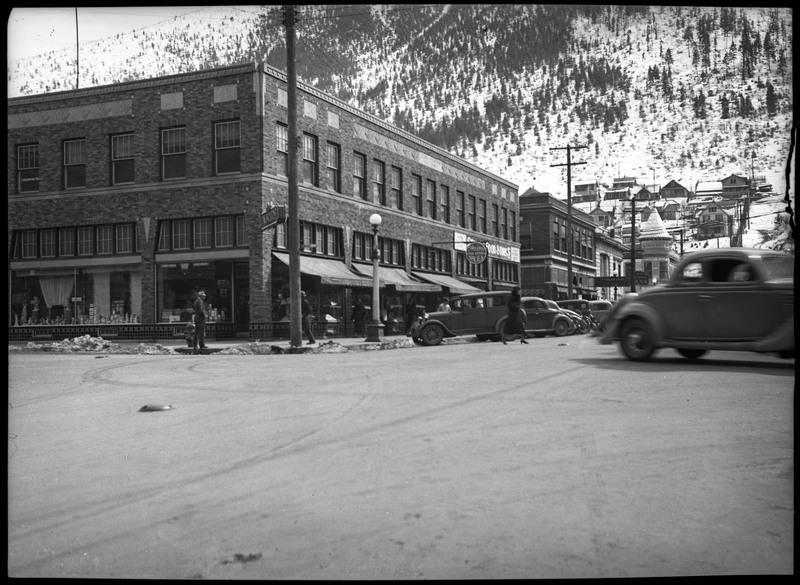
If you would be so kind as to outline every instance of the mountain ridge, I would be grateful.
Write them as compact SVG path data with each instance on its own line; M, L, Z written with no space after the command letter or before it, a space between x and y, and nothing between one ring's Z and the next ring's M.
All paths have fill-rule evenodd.
M297 75L307 83L519 185L522 192L530 187L564 197L566 192L562 147L587 145L572 181L610 183L616 176L635 176L647 183L681 182L691 190L699 180L718 180L731 174L764 176L778 191L782 190L793 114L791 11L771 8L657 7L530 5L354 5L297 7ZM103 85L259 60L285 71L285 52L281 10L276 7L207 7L148 28L80 45L81 87ZM66 51L54 51L8 65L8 96L60 91L74 87L76 59Z

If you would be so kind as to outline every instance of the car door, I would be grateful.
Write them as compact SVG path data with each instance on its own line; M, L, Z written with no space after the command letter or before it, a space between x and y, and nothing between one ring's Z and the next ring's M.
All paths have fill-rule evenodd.
M523 299L523 307L526 313L526 330L531 331L548 330L552 328L552 324L554 312L547 307L544 302L538 299Z
M778 297L768 289L750 259L743 257L724 257L710 259L707 266L708 288L699 295L702 328L706 338L710 341L746 341L763 338L773 331L776 325L769 315L774 313Z
M708 287L705 281L705 269L702 262L696 261L684 265L668 284L662 287L655 287L641 296L641 300L651 305L659 316L665 328L664 334L666 338L695 341L704 339L706 334L700 325L701 307L701 297Z

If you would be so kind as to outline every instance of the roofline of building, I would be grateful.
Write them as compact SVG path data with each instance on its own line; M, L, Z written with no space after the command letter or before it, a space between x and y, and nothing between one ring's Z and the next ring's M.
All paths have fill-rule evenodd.
M231 75L247 73L262 73L288 83L287 74L263 62L257 61L190 72L79 89L75 89L58 92L8 98L7 105L12 106L52 102L64 99L107 93L111 90L118 92L177 83L182 81L189 82L213 78L222 75ZM416 144L450 160L494 179L515 190L519 198L519 186L439 147L355 107L298 79L297 86L307 93L313 95L373 124L377 125Z

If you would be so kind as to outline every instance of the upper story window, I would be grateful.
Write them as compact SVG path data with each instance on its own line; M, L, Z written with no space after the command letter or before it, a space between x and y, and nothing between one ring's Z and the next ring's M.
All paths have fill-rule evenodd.
M338 193L341 193L341 149L339 145L328 141L326 150L327 152L326 169L327 179L327 187Z
M111 136L111 181L112 185L125 184L133 183L135 179L134 133L128 133Z
M86 187L86 139L64 140L63 147L64 173L64 187L67 189Z
M517 242L516 212L512 210L509 210L510 219L509 220L509 240Z
M56 257L56 231L52 229L40 230L40 255L43 257Z
M79 256L88 256L94 254L94 227L79 227L77 231L78 253Z
M215 172L218 174L241 172L241 151L240 120L230 120L232 121L217 122L214 127L215 133Z
M451 222L450 211L450 192L447 186L442 185L440 188L440 199L441 211L440 216L441 220L448 224Z
M280 123L276 123L276 148L278 159L278 166L277 171L279 175L288 176L288 127Z
M186 131L185 127L163 129L161 133L162 171L162 179L166 180L184 178L187 176L187 160L186 137Z
M35 192L39 191L39 144L31 144L17 146L17 189L18 193Z
M496 204L492 204L491 229L491 234L499 238L499 206Z
M477 225L476 218L476 200L475 196L470 195L468 198L468 205L467 209L468 225L467 227L472 230L476 230Z
M504 239L508 239L508 212L507 208L502 208L501 213L502 213L501 220L501 234Z
M359 153L354 153L353 187L353 192L354 196L363 199L367 200L366 173L366 156Z
M373 162L373 201L378 202L382 205L386 206L386 196L385 173L385 165L382 161L375 159Z
M58 248L59 256L75 256L75 231L71 228L62 228L58 230Z
M437 219L436 185L434 181L426 180L425 186L426 194L426 198L428 210L428 216L433 219Z
M212 228L213 224L211 218L203 218L193 220L193 246L195 249L206 248L210 248L212 244Z
M96 227L96 248L97 254L107 255L113 253L114 249L114 235L113 226L109 225L104 225Z
M402 169L393 166L391 167L390 176L391 202L393 202L397 209L403 209L402 173Z
M419 215L423 215L421 193L422 186L421 184L422 180L420 176L413 174L412 173L411 192L413 212Z
M21 235L21 258L37 258L37 235L36 231L24 231Z
M229 216L230 217L219 217L215 218L214 233L215 243L215 247L230 247L234 245L234 236L235 232L234 227L234 218Z
M303 181L312 185L318 186L318 169L317 146L317 137L304 133L302 137L303 151Z
M175 250L186 250L191 248L191 224L190 220L177 220L172 222L172 248Z
M462 228L466 227L465 218L465 193L461 191L457 191L456 202L456 213L457 225Z
M487 233L487 204L485 199L481 199L478 201L479 205L479 228L482 233Z

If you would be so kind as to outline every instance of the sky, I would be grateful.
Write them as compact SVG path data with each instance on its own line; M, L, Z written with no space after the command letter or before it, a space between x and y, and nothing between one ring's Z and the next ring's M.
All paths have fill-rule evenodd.
M9 14L7 22L7 59L11 61L49 51L72 47L76 45L76 7L46 7L26 8L14 7ZM200 6L161 6L77 7L77 25L81 43L136 29L140 29L204 7Z

